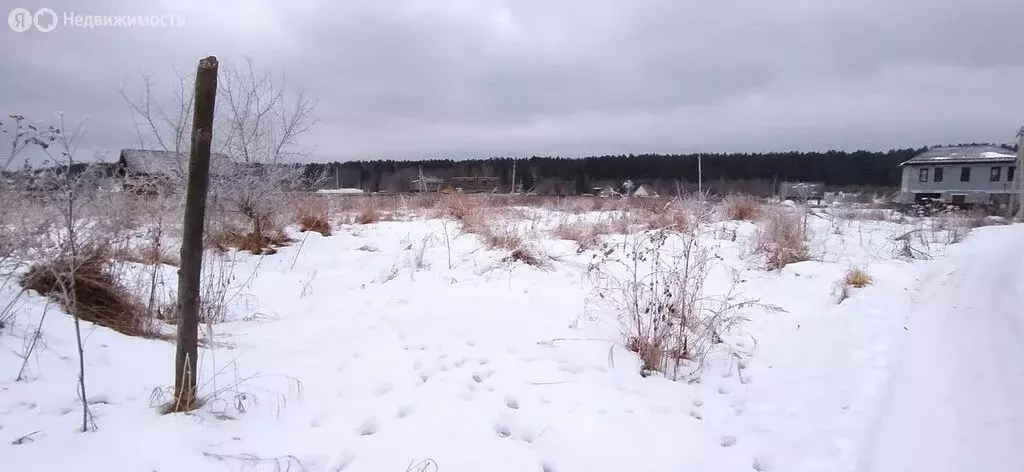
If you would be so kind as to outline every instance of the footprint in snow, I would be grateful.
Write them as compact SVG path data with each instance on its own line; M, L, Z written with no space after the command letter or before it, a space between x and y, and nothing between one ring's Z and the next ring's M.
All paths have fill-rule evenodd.
M720 441L720 445L723 447L731 447L737 444L737 440L736 437L732 436L723 436Z
M700 399L694 399L692 403L693 403L694 406L699 407L703 406L704 402Z
M658 405L651 407L651 413L658 414L667 414L672 412L672 408L668 406L662 405Z
M553 463L548 461L543 461L541 464L541 471L544 472L557 472L557 470Z
M576 364L560 364L558 369L565 372L573 374L579 374L584 371L584 367Z
M765 472L769 470L768 462L764 457L759 457L754 459L752 466L755 471L761 472Z
M721 394L728 394L729 392L729 390L728 389L724 387L720 387L718 390L718 393Z
M393 388L393 384L385 382L377 386L374 392L377 397L382 396L390 392Z
M361 424L357 430L358 434L362 436L369 436L375 434L380 431L380 426L379 421L374 417L372 416L365 419L363 423Z
M404 405L399 407L397 411L397 418L405 418L411 414L414 410L414 407L411 405Z
M702 420L702 414L698 411L694 410L689 413L689 416L693 418L698 420Z
M333 458L327 465L327 470L331 472L341 472L347 469L352 464L355 459L355 455L353 453L346 451Z

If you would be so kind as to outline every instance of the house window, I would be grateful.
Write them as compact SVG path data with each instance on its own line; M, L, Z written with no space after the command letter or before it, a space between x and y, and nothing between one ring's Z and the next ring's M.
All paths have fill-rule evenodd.
M927 168L921 168L919 171L919 182L928 182L929 178L929 169Z
M1000 181L1001 177L1001 167L996 166L992 167L991 166L990 177L990 181L995 182L996 182Z
M938 167L934 169L934 176L933 178L934 182L941 182L943 181L944 173L944 169L940 167Z
M1011 166L1009 167L1008 168L1007 177L1007 181L1011 183L1014 179L1015 175L1015 170L1016 170L1015 166Z
M960 181L963 182L968 182L970 181L971 173L971 168L969 167L962 167L961 170L960 177Z

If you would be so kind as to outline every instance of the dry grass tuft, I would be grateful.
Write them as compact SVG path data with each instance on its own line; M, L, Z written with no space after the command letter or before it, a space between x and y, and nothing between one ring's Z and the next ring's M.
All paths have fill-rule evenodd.
M779 208L765 214L753 238L754 252L766 256L769 269L780 269L789 264L809 260L809 255L805 242L805 230L802 212Z
M180 264L179 257L164 250L155 251L151 248L126 247L115 250L111 255L111 259L127 262L148 265L155 265L162 264L176 267Z
M862 288L873 283L873 278L868 273L858 268L852 268L846 275L844 281L845 285L857 288Z
M749 221L755 220L759 215L761 208L761 204L754 197L737 195L731 195L724 200L726 215L730 220Z
M381 214L376 208L368 207L363 209L357 214L356 219L356 223L363 225L369 224L373 224L381 221Z
M554 236L562 240L573 241L577 243L580 252L597 248L600 244L600 236L610 233L610 229L607 224L600 222L593 223L577 220L572 222L563 220L553 228L552 232Z
M663 370L665 366L665 357L666 353L662 346L660 346L648 340L633 336L627 340L626 347L628 350L637 354L641 362L641 373L655 372Z
M35 264L22 277L21 284L24 288L35 291L61 305L67 312L80 318L112 329L127 335L150 338L161 338L152 321L147 318L144 304L133 296L110 271L109 259L102 251L94 250L72 262L70 258Z
M686 213L658 212L646 214L644 219L648 230L652 230L669 229L675 231L683 231L687 229L688 225L688 219Z
M542 267L545 262L543 258L537 254L532 249L522 246L512 250L509 256L504 259L508 262L519 261L534 267Z
M211 236L211 244L216 248L224 252L229 248L234 248L240 251L247 251L255 255L269 255L276 254L278 248L285 246L294 242L282 232L278 231L271 231L264 233L242 233L228 230L217 233Z
M324 236L331 236L332 232L332 227L329 216L331 214L329 200L317 197L307 197L305 198L299 198L295 203L295 220L298 224L301 232L305 232L310 231L317 232Z
M332 236L332 228L330 223L322 216L307 215L300 217L298 223L301 232L311 231L319 233L324 236Z

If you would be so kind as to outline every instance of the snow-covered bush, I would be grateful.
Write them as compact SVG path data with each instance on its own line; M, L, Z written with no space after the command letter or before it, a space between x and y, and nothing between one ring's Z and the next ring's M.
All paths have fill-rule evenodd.
M698 372L707 356L717 349L731 349L724 336L746 321L744 311L757 304L750 300L742 300L735 291L735 284L732 280L727 287L707 287L712 270L725 268L717 265L716 253L698 230L679 233L663 229L628 237L622 248L609 246L590 263L589 272L594 285L593 294L588 301L588 310L614 315L620 321L624 346L639 355L641 374L660 372L675 380ZM689 363L695 367L689 370L684 367Z

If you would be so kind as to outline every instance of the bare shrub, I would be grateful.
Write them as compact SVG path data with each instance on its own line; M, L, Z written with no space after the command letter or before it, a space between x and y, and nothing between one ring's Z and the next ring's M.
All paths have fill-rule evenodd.
M533 266L542 266L546 262L536 247L525 240L519 229L516 218L522 216L490 206L487 200L469 196L452 195L440 202L440 208L443 213L459 221L463 232L476 235L484 246L489 249L507 250L510 254L505 261L520 261Z
M752 240L754 253L764 255L769 269L776 270L792 263L805 261L809 259L809 255L805 242L805 227L802 212L794 209L777 208L772 211L766 213L761 220Z
M732 350L725 340L725 335L740 326L746 319L743 314L746 308L756 305L753 301L740 299L733 285L725 294L717 295L706 293L705 284L715 264L716 258L710 247L702 243L699 232L691 231L684 234L661 230L629 238L621 255L615 248L608 248L590 264L588 272L594 282L594 295L588 301L588 310L595 308L618 317L622 327L623 342L626 348L639 355L642 375L661 372L674 379L680 379L685 361L695 361L696 367L690 374L698 372L709 354L717 349ZM667 245L670 238L674 238L676 252L669 251Z
M103 251L94 248L75 259L63 258L31 266L21 281L23 287L37 292L60 304L67 312L81 319L110 328L127 335L151 338L161 337L152 320L146 317L145 305L139 300L112 274L108 257Z
M730 195L724 199L725 211L727 218L731 220L748 221L754 220L758 217L761 206L760 202L755 198L751 196L735 195Z

